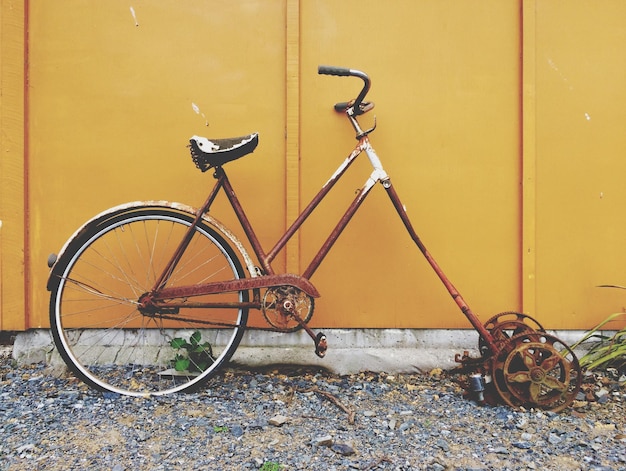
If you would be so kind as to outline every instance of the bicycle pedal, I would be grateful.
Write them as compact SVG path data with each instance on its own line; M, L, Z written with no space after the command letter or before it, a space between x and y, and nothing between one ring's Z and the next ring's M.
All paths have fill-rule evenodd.
M322 358L325 356L327 349L328 345L327 344L327 337L321 332L319 332L316 337L315 341L315 345L316 347L315 352L318 357Z

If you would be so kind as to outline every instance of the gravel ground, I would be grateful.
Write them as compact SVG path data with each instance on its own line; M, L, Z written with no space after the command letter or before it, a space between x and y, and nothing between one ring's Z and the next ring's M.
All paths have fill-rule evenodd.
M91 390L67 373L54 374L43 366L16 367L6 351L0 358L0 470L63 470L67 469L148 470L193 469L224 470L430 470L626 470L626 377L587 377L585 391L571 408L559 414L512 409L504 406L478 406L464 397L455 375L438 371L420 375L393 375L365 373L343 377L312 369L280 368L263 371L226 370L198 393L140 400Z

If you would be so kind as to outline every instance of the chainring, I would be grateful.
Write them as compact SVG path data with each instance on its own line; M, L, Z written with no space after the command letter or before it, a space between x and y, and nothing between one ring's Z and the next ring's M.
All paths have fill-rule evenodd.
M293 312L302 319L304 323L308 323L312 317L314 309L314 299L303 291L295 287L286 285L284 286L272 287L268 288L264 295L261 307L264 316L269 325L279 332L294 332L303 328L294 317ZM290 306L289 310L286 306Z

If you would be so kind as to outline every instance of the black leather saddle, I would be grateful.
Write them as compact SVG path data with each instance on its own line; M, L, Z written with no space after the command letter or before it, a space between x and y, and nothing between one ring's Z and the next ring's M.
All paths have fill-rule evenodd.
M197 168L204 172L213 167L219 167L230 161L240 158L254 151L258 144L258 133L253 133L244 136L233 138L213 139L197 136L193 136L190 140L189 146L192 158Z

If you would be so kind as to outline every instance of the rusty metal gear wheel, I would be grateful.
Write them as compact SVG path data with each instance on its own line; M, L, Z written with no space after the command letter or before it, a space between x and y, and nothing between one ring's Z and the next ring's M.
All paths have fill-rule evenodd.
M493 360L492 371L493 382L502 399L508 404L514 407L521 406L539 408L557 412L569 406L574 400L581 386L582 374L579 363L573 351L564 343L556 337L543 332L521 333L509 339Z
M279 286L269 288L264 295L262 305L262 312L267 322L278 331L283 332L294 332L303 328L294 318L292 314L285 308L288 304L298 316L307 324L312 317L314 308L314 299L302 291L292 286Z
M519 335L523 333L531 333L536 331L541 332L546 332L540 323L530 316L516 312L510 311L500 313L494 316L484 324L486 330L490 332L494 340L499 351L506 342L515 335ZM481 336L479 339L479 350L483 356L487 355L489 350L487 345Z

